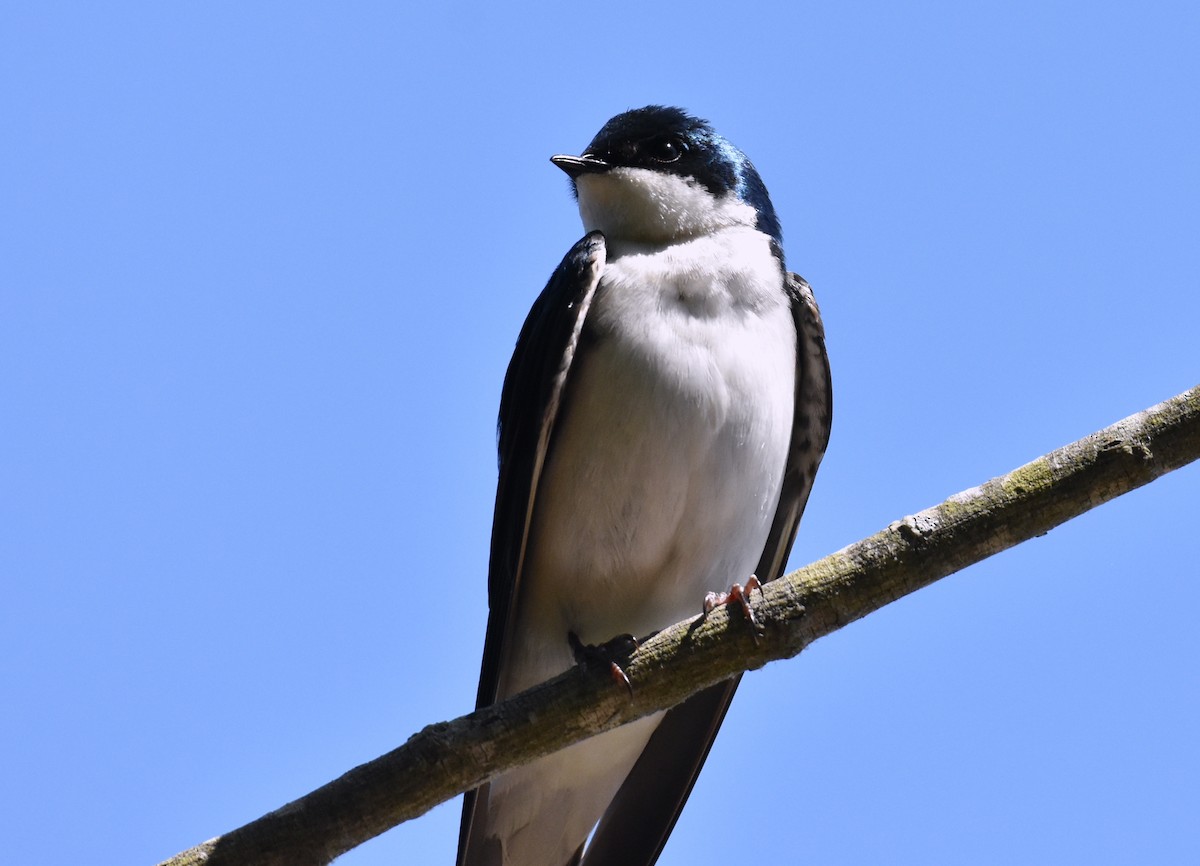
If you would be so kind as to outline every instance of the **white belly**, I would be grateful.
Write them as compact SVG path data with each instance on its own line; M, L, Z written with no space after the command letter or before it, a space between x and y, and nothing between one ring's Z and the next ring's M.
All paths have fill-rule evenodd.
M500 692L508 695L565 670L572 662L565 634L571 629L586 643L601 643L620 634L645 635L699 611L705 592L745 581L756 565L777 506L793 417L796 335L788 301L780 287L780 270L760 233L736 230L650 254L620 256L607 265L585 329L537 499L510 661ZM681 279L677 262L681 256L694 265ZM757 269L733 269L729 262L759 262ZM736 247L740 244L761 244L759 256Z
M574 664L566 633L573 630L584 643L599 644L626 632L640 637L700 611L705 592L745 580L758 563L777 505L791 432L795 380L795 330L779 267L761 233L735 229L651 254L611 255L588 318L538 492L513 632L498 690L501 699L557 674ZM486 832L504 841L504 863L558 865L567 859L604 811L662 717L658 714L583 742L492 780ZM700 264L675 280L680 255Z

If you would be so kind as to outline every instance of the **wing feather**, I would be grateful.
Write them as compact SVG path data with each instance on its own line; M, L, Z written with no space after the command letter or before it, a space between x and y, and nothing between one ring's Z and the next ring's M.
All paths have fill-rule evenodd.
M651 866L657 860L694 785L740 681L740 675L696 694L667 713L599 824L586 851L582 866ZM783 573L816 473L827 446L832 420L832 385L821 316L810 286L803 278L789 272L785 281L797 334L796 394L792 432L779 503L756 573L762 581L774 580Z
M489 566L489 615L476 708L494 703L509 641L537 489L582 329L606 260L605 240L600 232L591 232L573 246L536 300L522 328L504 380L498 422L499 471ZM477 810L486 808L488 785L465 794L457 861L465 864L469 846L482 844L481 840L473 840L471 830Z

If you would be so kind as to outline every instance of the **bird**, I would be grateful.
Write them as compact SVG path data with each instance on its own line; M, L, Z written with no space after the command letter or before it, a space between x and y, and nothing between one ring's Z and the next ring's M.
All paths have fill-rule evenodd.
M476 707L488 707L576 665L581 645L600 646L620 635L645 636L699 612L704 592L750 579L772 580L782 573L829 437L833 399L823 325L811 287L785 267L781 226L762 179L749 159L706 121L676 107L652 105L620 113L605 123L580 156L554 155L550 161L567 174L586 233L567 253L534 303L520 331L503 383L498 422L499 471L489 561L489 614ZM709 688L666 712L656 713L501 774L464 797L457 866L648 866L656 861L695 782L738 684L735 678Z

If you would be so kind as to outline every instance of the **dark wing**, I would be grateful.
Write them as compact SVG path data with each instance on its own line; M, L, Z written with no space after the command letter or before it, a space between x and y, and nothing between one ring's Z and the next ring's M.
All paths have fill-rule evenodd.
M583 860L584 866L651 866L657 860L692 789L740 681L739 676L701 691L667 713L599 824ZM828 442L832 415L832 388L822 320L810 286L798 275L788 274L785 283L791 302L797 337L796 397L791 443L778 507L756 573L762 581L772 580L782 575L818 467Z
M498 423L499 476L494 514L489 569L489 617L476 708L494 703L519 587L534 498L563 391L585 319L607 257L602 233L592 231L571 248L536 300L522 328L504 380ZM465 794L457 861L463 863L475 812L486 805L488 785Z

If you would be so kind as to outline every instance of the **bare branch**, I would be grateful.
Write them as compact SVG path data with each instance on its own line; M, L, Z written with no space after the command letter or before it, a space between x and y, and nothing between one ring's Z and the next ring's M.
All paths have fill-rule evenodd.
M731 618L723 608L668 628L642 644L626 665L634 697L605 675L577 668L507 701L422 730L401 747L247 825L168 860L162 866L241 864L296 866L327 863L345 851L505 771L603 731L676 704L704 688L743 671L796 655L813 641L905 595L1013 545L1042 534L1076 516L1200 457L1200 386L926 510L896 522L880 532L765 586L754 607L763 629L757 637L739 613Z

